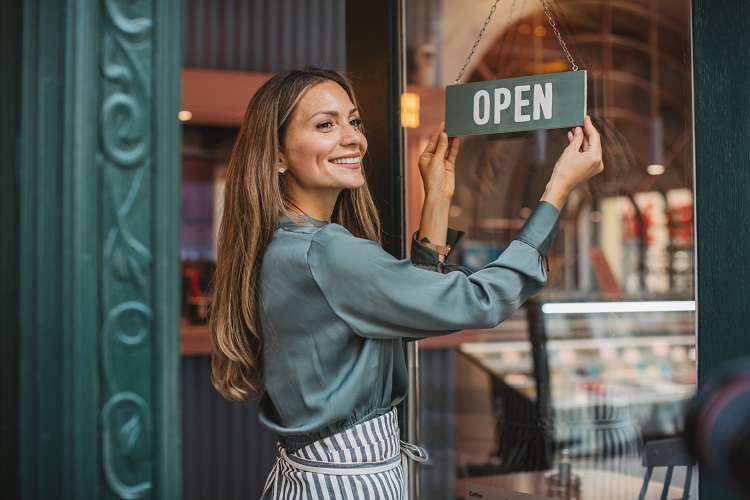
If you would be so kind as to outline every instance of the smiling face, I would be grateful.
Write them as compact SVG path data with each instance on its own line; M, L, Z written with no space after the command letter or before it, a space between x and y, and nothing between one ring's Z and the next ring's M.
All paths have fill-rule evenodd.
M337 199L342 190L361 187L365 182L360 164L367 148L367 142L360 129L361 122L359 112L344 89L336 82L328 81L314 86L300 99L291 118L283 140L279 156L281 168L286 169L283 174L289 198L293 204L305 214L320 220L329 220Z

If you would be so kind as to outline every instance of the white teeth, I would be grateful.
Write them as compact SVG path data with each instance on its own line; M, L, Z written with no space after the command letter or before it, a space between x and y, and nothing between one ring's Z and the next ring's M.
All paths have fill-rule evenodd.
M359 163L360 159L360 157L354 157L352 158L342 158L331 160L332 163L337 164L354 164Z

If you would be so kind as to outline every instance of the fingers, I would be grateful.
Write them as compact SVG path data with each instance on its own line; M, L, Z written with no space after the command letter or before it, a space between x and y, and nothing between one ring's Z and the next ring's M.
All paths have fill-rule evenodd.
M440 136L444 129L444 122L441 122L435 132L431 137L423 153L435 153L436 149L438 145Z
M593 148L598 151L601 147L600 136L596 128L595 128L589 115L587 115L584 119L583 127L576 127L570 131L567 132L567 137L570 143L576 138L577 131L581 130L583 131L582 140L579 147L583 151L587 151Z
M446 158L446 153L448 149L448 136L444 132L440 132L437 146L435 150L435 157L440 158Z
M584 126L585 133L591 148L595 149L598 152L601 148L601 143L600 136L596 128L595 128L589 115L587 115L584 120Z
M569 131L569 137L570 143L568 147L572 148L575 151L580 151L584 138L583 130L579 127L574 127L572 134ZM572 139L570 136L572 135Z
M449 163L454 164L456 159L459 147L459 140L456 136L450 140L450 147L447 153L446 159Z

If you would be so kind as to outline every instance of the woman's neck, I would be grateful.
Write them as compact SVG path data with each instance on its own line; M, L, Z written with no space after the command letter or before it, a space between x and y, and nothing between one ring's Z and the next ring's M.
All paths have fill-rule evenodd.
M291 197L287 202L287 212L293 215L306 216L316 220L330 223L332 214L339 194L335 196L308 196L300 198Z

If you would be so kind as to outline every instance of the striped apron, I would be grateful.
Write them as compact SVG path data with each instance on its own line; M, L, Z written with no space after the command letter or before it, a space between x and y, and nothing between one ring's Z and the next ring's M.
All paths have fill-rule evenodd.
M279 444L279 455L265 485L262 500L366 500L402 500L407 498L405 491L405 459L410 458L416 461L425 461L428 457L423 449L400 441L396 408L387 413L315 442L289 455L285 448Z

